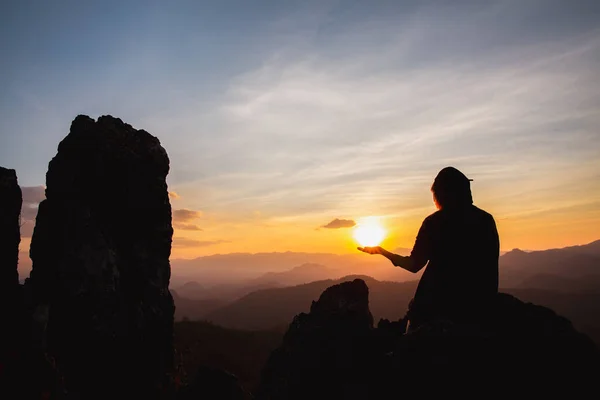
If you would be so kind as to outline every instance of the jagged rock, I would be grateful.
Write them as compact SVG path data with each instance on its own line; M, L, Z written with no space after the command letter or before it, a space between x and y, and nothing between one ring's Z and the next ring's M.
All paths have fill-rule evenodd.
M168 290L170 275L169 260L172 236L171 213L166 181L169 168L169 159L159 140L143 130L136 130L115 117L104 116L95 121L86 116L78 116L72 123L70 132L59 145L57 154L50 163L46 178L46 199L40 203L30 251L33 267L28 284L41 324L47 323L46 336L47 353L54 358L58 371L62 375L67 393L73 398L159 398L164 393L172 361L173 300Z
M18 184L15 170L0 167L0 293L13 292L18 285L18 274L17 269L20 238L20 217L22 202L22 195L21 190Z
M31 345L29 312L23 289L19 282L17 270L20 238L20 216L22 204L22 192L18 184L15 170L0 167L0 316L2 323L0 330L0 398L23 399L38 398L42 392L51 393L52 388L56 386L56 382L52 382L53 376L48 364L41 353L36 351Z
M347 399L445 395L449 397L471 395L486 397L494 395L533 392L539 395L556 395L557 390L568 390L570 394L581 393L594 388L600 369L600 356L596 347L588 337L576 331L569 321L544 307L524 303L510 295L500 294L488 315L476 317L477 324L454 324L448 321L436 321L405 333L406 321L381 321L375 330L368 323L368 291L363 281L356 280L326 290L308 314L300 314L292 322L280 348L274 351L264 369L257 399Z
M372 344L370 339L373 328L373 318L368 306L368 288L363 280L357 279L332 286L324 291L317 302L313 302L309 314L303 313L295 317L284 337L282 346L273 352L263 372L263 378L256 397L263 399L352 398L369 398L368 388L364 383L363 365L370 356Z

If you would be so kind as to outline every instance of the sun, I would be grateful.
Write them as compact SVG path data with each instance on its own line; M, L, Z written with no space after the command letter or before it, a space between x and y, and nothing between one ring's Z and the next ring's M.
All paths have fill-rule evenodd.
M380 244L386 235L386 231L377 219L373 217L367 217L362 222L358 223L353 232L353 237L361 246L365 247L376 246Z

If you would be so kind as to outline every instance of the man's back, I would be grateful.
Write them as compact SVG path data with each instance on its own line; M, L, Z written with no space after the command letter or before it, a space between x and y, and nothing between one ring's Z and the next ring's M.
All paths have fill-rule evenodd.
M439 316L458 316L483 306L491 300L498 290L498 273L499 237L493 217L488 213L472 205L454 209L442 209L426 218L421 228L411 257L428 259L429 261L419 284L414 300L414 312L424 318Z

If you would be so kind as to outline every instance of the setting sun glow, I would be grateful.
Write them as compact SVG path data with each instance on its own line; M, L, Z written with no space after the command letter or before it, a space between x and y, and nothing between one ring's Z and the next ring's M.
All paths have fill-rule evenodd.
M386 231L385 230L377 219L370 217L359 223L354 229L353 236L356 241L363 247L368 246L375 246L379 245L386 235Z

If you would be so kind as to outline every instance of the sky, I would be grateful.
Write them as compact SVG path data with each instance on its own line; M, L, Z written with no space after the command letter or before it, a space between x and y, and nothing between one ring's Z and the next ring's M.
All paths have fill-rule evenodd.
M175 230L172 257L187 258L216 253L288 251L345 253L355 251L351 225L376 216L389 233L383 246L411 248L421 221L435 209L429 188L438 170L452 164L471 178L475 204L495 215L503 248L542 249L590 242L600 238L600 4L597 0L314 1L12 1L0 3L0 165L16 169L25 196L23 246L28 246L37 202L42 199L47 165L76 115L113 115L158 137L170 156L171 170L168 179Z

